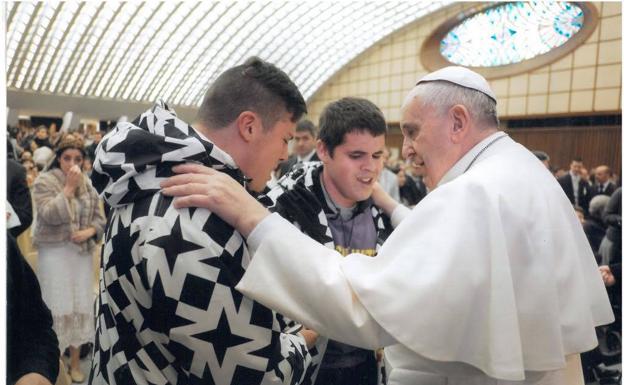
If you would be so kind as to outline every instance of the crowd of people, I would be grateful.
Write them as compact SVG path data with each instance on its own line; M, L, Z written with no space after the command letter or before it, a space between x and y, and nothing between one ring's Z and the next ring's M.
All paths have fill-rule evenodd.
M593 329L617 339L621 322L621 190L619 178L604 164L586 171L581 159L573 159L567 172L552 171L547 154L535 150L534 154L548 168L546 172L526 149L498 130L495 96L483 78L459 66L427 76L410 92L402 107L403 159L386 146L387 124L381 110L367 99L348 97L327 104L317 124L301 118L306 112L305 101L294 83L280 69L255 57L221 74L207 91L196 121L187 125L162 100L134 121L119 124L108 133L61 132L54 126L9 128L7 180L9 254L16 291L9 299L9 337L41 330L39 338L9 338L10 382L20 385L56 383L60 355L67 350L68 376L72 382L98 384L164 383L370 385L387 382L386 363L395 384L484 384L493 379L528 384L563 384L562 373L581 352L584 377L605 384L620 383L621 372L608 369L603 346L596 347ZM22 234L31 235L38 257L36 279L14 240ZM80 370L80 346L94 344L90 376ZM101 252L99 296L94 297L92 255ZM533 185L525 186L502 168L512 164ZM616 318L608 328L602 326L613 318L601 293L606 286ZM544 273L557 263L568 275L549 278ZM583 227L570 221L573 207ZM539 213L529 227L524 215ZM591 249L596 263L587 261L586 251ZM32 306L18 306L27 294ZM294 152L288 157L287 144L292 138ZM550 305L547 318L536 316ZM444 139L434 131L449 129ZM588 240L575 239L584 229ZM548 240L537 244L537 234ZM562 324L569 328L553 334Z
M19 254L27 254L34 248L37 253L37 288L48 310L33 317L33 309L28 318L19 320L18 313L11 324L23 328L29 325L35 328L42 322L39 318L49 314L50 322L56 338L56 350L68 354L68 378L77 383L84 382L86 378L80 367L81 346L92 346L94 336L93 323L94 290L93 255L98 252L106 220L102 208L102 202L90 181L88 154L94 155L101 133L96 133L87 147L82 132L59 133L42 125L34 129L24 128L8 131L14 134L7 145L9 150L7 188L7 199L13 218L9 217L9 231L13 244L21 234L22 249ZM13 254L15 265L24 257ZM29 354L38 351L40 347L30 346ZM47 372L48 379L53 383L57 380ZM40 351L49 354L50 350L43 346ZM28 356L29 361L37 362L36 357ZM19 271L28 271L25 266Z

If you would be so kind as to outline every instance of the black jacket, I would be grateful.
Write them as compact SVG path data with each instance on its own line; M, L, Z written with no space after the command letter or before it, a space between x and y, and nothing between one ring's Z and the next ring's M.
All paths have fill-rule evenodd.
M426 189L420 189L416 181L410 176L406 174L406 180L404 185L399 187L399 190L401 201L405 206L411 207L419 203L426 195Z
M20 226L10 229L11 235L17 237L31 225L33 217L30 191L27 184L26 177L26 171L22 165L15 161L9 159L7 162L7 199L13 208L20 220Z
M580 179L579 183L578 200L578 204L584 211L586 213L588 212L589 204L591 197L590 185L586 180ZM571 174L567 173L567 174L559 178L558 177L558 181L572 205L575 205L574 194Z
M8 384L12 384L25 374L34 372L41 374L55 384L59 369L59 359L60 355L57 337L52 328L53 323L51 313L42 299L40 287L35 274L23 257L14 238L7 233L7 374Z
M280 164L279 169L278 177L280 177L284 175L290 171L295 164L297 164L297 159L298 159L297 155L291 155L289 158ZM310 159L309 162L313 162L320 161L320 159L315 151L314 153Z
M598 192L598 186L599 185L595 184L590 188L590 193L592 198L597 195L605 195L610 196L614 193L617 188L617 187L613 182L609 183L605 187L602 192Z

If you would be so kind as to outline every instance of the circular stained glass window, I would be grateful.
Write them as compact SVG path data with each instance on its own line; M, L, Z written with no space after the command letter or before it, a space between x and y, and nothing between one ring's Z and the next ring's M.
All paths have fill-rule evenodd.
M536 57L564 44L583 27L584 13L580 6L566 2L515 2L493 7L469 17L449 31L440 42L440 54L451 63L472 67L492 67L513 64Z

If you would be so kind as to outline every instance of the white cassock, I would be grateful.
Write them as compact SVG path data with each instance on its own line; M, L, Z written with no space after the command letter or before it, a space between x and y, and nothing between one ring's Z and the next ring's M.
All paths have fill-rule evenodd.
M374 258L356 254L344 258L302 234L292 225L275 214L268 217L257 226L248 239L254 257L237 289L246 295L294 319L332 339L367 348L386 346L386 356L391 366L390 384L420 384L539 384L568 385L582 381L577 353L592 349L597 343L594 327L612 322L613 316L603 283L585 235L567 198L554 178L532 153L499 131L472 148L446 175L435 190L410 211ZM574 379L567 378L571 368L577 371Z

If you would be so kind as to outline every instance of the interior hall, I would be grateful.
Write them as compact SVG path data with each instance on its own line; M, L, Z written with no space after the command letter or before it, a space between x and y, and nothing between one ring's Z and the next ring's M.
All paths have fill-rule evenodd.
M7 342L6 379L10 385L75 384L374 384L621 384L622 3L618 1L557 2L372 1L206 1L62 1L11 1L1 4L4 31L6 147ZM375 258L391 240L405 234L379 196L417 215L443 218L450 227L437 233L451 242L464 236L452 230L454 202L434 203L450 185L476 171L499 137L471 152L439 173L461 137L449 133L448 147L437 146L427 119L450 129L462 119L434 112L458 107L475 122L480 120L481 99L490 104L497 134L531 151L547 172L542 179L511 166L504 172L526 184L551 182L584 235L574 240L574 252L591 257L585 273L600 276L599 289L605 291L615 320L595 327L596 346L573 349L562 336L572 327L562 320L561 346L577 356L577 371L562 380L542 378L526 346L519 348L522 378L504 377L469 348L475 334L450 332L437 342L446 348L418 351L402 339L414 341L391 328L377 315L362 297L360 302L395 342L431 364L411 365L440 377L405 377L386 345L370 348L338 332L330 338L314 328L334 323L330 303L318 326L240 292L238 287L256 250L245 232L200 204L190 209L177 208L162 183L176 174L176 167L189 162L226 173L267 208L295 224L299 230L348 259L354 253ZM195 198L208 193L200 184L211 172L192 167ZM552 274L565 283L579 277L553 263ZM451 314L444 291L426 302ZM472 376L469 383L442 364L457 363ZM442 83L456 88L425 95L428 86ZM451 317L468 331L470 316L462 313ZM535 218L526 219L525 232L542 225ZM500 373L516 368L500 356ZM453 165L464 165L463 175L450 177ZM554 204L545 197L527 208ZM551 361L547 370L571 364ZM414 309L409 318L420 319L422 309ZM413 114L413 99L425 106ZM592 318L586 311L571 318ZM429 285L425 278L413 290ZM422 248L437 244L428 238ZM485 208L475 216L488 218ZM514 318L506 312L496 319Z

